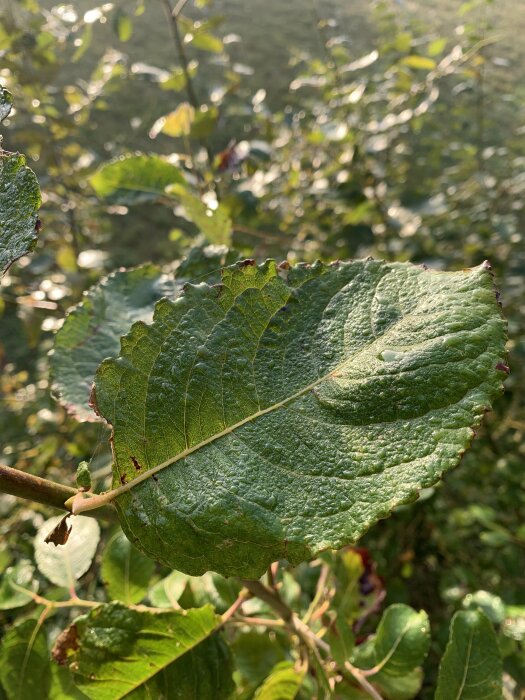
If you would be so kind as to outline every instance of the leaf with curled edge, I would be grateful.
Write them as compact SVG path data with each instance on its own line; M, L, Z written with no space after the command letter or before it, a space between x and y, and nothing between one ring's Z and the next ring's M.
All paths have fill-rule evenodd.
M37 179L33 171L27 166L25 157L18 153L5 153L0 153L0 275L4 274L13 262L32 251L36 244L38 231L37 216L41 201L40 191Z
M136 320L152 321L155 303L163 297L176 298L186 281L203 278L207 279L217 273L226 260L231 259L231 253L224 246L209 246L204 248L196 247L181 262L175 273L162 271L159 267L149 263L136 268L118 270L102 280L86 292L83 300L69 311L64 323L55 336L54 347L50 357L52 393L79 421L94 421L98 418L90 406L90 394L96 370L102 360L119 352L121 336L127 333Z
M328 265L320 263L284 269L271 260L258 267L251 260L223 269L221 285L189 284L175 302L165 299L157 304L152 325L137 322L122 340L120 357L103 361L95 378L98 411L113 426L114 490L80 505L79 511L110 500L115 502L125 533L146 555L194 576L207 570L257 579L271 562L285 557L294 565L322 551L354 542L376 521L389 515L396 506L415 500L420 489L432 485L459 460L472 439L473 430L502 388L505 330L488 265L456 272L433 271L409 264L368 260Z

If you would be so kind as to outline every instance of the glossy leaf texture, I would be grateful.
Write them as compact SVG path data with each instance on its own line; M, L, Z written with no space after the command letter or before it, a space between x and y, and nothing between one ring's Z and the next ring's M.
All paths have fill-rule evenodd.
M51 684L51 669L45 631L36 619L29 619L9 629L3 638L0 648L0 682L6 694L8 700L33 700L37 698L46 698Z
M0 274L4 273L14 261L33 250L37 240L37 215L41 202L39 185L34 172L28 167L24 156L17 153L12 154L0 153Z
M129 605L140 602L148 591L150 579L155 567L154 562L147 558L134 547L122 532L118 532L111 539L105 547L102 558L101 573L104 584L111 600L119 600Z
M53 394L80 421L93 421L98 418L89 405L91 390L96 370L102 360L119 352L121 336L127 333L136 320L152 321L155 303L163 297L175 298L186 281L214 276L227 259L235 259L226 247L218 246L192 248L187 257L181 261L175 273L164 270L150 263L136 268L118 270L102 280L85 293L83 301L70 310L63 325L57 333L50 359Z
M192 650L209 637L221 621L211 606L179 612L169 611L157 613L128 608L120 603L112 603L98 607L75 621L76 632L69 665L77 685L86 696L95 700L117 700L132 693L132 697L149 697L145 687L157 674L165 672L172 663Z
M104 165L88 180L98 196L111 204L117 204L129 206L157 200L164 195L166 187L174 184L185 185L186 181L179 167L158 155L135 154L119 158Z
M505 331L488 266L455 272L436 272L408 264L368 260L330 265L319 263L280 270L272 260L258 267L249 260L223 270L221 285L188 285L176 301L160 300L151 325L138 322L122 340L120 357L102 362L95 380L98 411L113 427L115 501L125 533L143 552L173 568L196 575L210 570L257 579L271 562L285 557L293 564L315 556L321 550L354 542L376 521L387 516L397 505L414 501L420 488L431 486L460 459L485 411L502 389Z
M452 619L448 644L440 664L435 700L502 700L502 663L496 635L490 621L481 611L459 611Z
M65 544L57 546L44 540L62 519L62 516L57 516L49 519L40 527L35 538L35 558L39 571L55 585L71 589L75 587L75 582L88 571L94 558L100 537L100 527L95 519L86 517L77 517L71 518L71 532Z

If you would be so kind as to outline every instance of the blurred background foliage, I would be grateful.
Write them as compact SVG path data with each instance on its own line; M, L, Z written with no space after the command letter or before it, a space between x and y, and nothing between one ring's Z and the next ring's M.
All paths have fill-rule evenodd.
M227 244L244 256L295 261L375 256L453 270L491 260L509 327L509 375L505 394L488 417L460 467L422 497L373 529L364 539L385 585L387 603L402 602L428 610L433 628L428 686L447 637L448 622L454 610L480 604L498 628L510 698L525 687L525 441L525 207L525 46L519 42L525 28L525 8L521 2L376 2L296 1L287 3L233 0L178 2L176 20L170 20L167 1L121 1L95 6L85 0L62 5L36 0L5 0L0 11L0 83L13 93L15 108L4 124L4 148L25 152L43 187L42 231L36 252L14 265L0 284L1 460L6 464L73 485L77 462L88 459L99 489L106 483L110 460L105 427L76 421L49 395L49 352L67 309L80 300L83 291L113 269L151 261L164 265L179 259L193 246ZM104 163L137 152L163 155L183 173L188 186L163 193L113 192ZM0 569L32 554L32 538L49 511L0 496L3 536ZM94 595L97 577L90 574L82 585Z

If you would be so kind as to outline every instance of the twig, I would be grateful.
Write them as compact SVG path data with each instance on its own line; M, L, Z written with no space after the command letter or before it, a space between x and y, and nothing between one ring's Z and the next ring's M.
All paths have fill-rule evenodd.
M227 611L221 616L221 625L224 625L237 611L241 606L244 601L249 597L250 593L247 588L242 588L237 598Z
M66 511L72 511L64 504L67 500L73 497L78 493L76 489L0 464L0 491L5 493ZM96 512L89 513L91 516L115 522L117 518L113 507L105 507Z
M295 631L301 640L311 649L313 645L327 655L331 657L331 651L330 647L326 642L316 635L314 631L297 616L280 597L276 592L272 592L259 581L246 580L243 578L242 583L255 596L267 603L287 624L291 629ZM361 687L364 690L375 700L384 700L378 692L367 679L362 671L347 661L344 665L345 669Z

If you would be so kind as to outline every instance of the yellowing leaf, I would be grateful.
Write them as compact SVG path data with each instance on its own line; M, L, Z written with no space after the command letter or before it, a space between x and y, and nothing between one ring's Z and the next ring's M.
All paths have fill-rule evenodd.
M178 106L176 110L160 118L156 121L151 129L149 134L151 138L156 138L160 132L169 136L174 137L188 136L190 133L195 114L194 108L189 104L184 102Z

